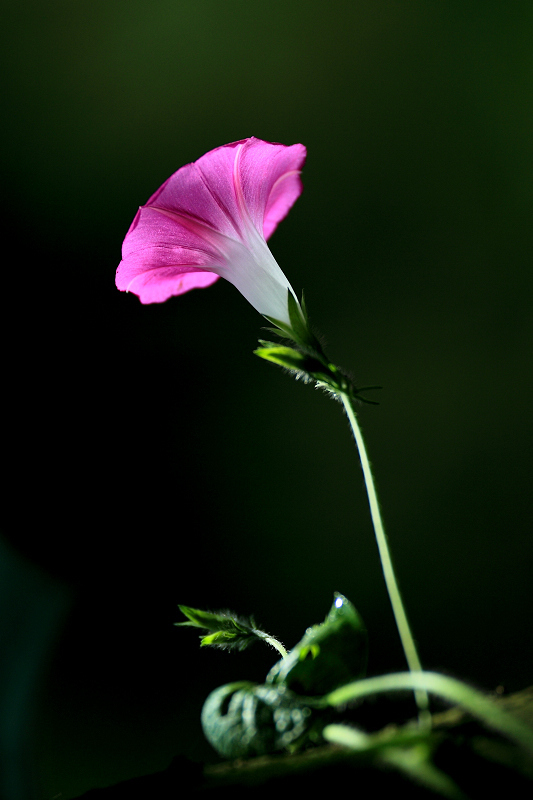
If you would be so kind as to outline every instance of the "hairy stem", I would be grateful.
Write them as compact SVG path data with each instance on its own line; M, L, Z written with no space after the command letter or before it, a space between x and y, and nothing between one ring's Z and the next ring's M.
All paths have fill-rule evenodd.
M341 393L341 398L352 429L358 450L362 467L374 530L386 585L400 638L410 672L419 672L422 668L406 614L396 578L384 529L372 472L364 441L350 397L346 393ZM428 695L425 687L415 688L415 697L419 711L419 721L421 725L428 726L432 723L428 708Z
M283 644L273 637L258 629L254 629L253 632L255 634L260 638L279 652L284 659L287 654L287 651L283 645Z

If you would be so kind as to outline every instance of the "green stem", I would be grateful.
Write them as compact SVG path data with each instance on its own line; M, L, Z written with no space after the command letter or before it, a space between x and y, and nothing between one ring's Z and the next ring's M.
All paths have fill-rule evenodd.
M422 672L397 673L361 680L346 685L335 690L325 697L326 702L333 707L370 695L395 690L412 689L431 693L442 698L451 703L459 705L493 729L508 737L533 754L533 729L512 714L500 708L493 700L460 681L437 673L420 671Z
M407 618L394 570L381 516L379 505L372 472L361 430L350 398L346 393L341 393L341 398L349 420L359 453L367 492L371 515L386 585L400 638L410 672L418 672L422 669L421 664ZM425 688L415 689L415 697L419 711L419 721L421 725L430 726L431 719L428 709L428 696Z
M287 651L283 645L283 644L273 637L258 629L254 629L253 632L255 634L260 638L279 652L284 659L287 654Z

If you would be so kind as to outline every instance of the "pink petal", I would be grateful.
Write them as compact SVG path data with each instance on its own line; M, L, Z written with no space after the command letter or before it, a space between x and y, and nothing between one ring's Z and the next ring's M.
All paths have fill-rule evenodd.
M248 211L256 228L268 239L279 223L286 215L303 190L300 173L306 159L306 148L300 144L288 146L266 142L252 137L245 142L239 155L239 174L243 197Z
M233 237L241 235L241 215L234 187L233 174L235 155L242 142L235 142L212 150L193 163L185 165L172 175L148 201L146 205L174 211L202 221L213 229Z
M160 250L176 251L176 263L189 263L209 267L221 262L223 255L220 249L219 240L223 241L223 237L199 223L186 217L181 217L173 212L163 211L149 207L142 207L138 212L124 241L122 251L123 263L134 264L139 263L148 264L153 257L153 266L157 266L159 258L158 254Z
M195 288L205 288L218 280L218 275L210 272L201 271L195 272L181 272L179 268L174 269L170 268L166 271L161 268L156 271L139 274L130 283L129 291L138 295L142 304L162 302L170 298L187 292Z
M224 256L210 240L218 235L209 231L208 237L203 237L202 226L188 220L180 221L179 217L160 212L152 208L143 207L138 212L123 243L123 258L117 270L116 285L119 290L135 292L143 303L162 302L170 297L192 289L209 285L219 277L212 270L224 263Z
M299 174L305 159L305 147L299 144L290 147L266 142L253 137L217 148L175 172L139 210L123 243L122 259L117 270L116 281L117 288L137 294L143 303L160 302L194 288L211 285L220 275L231 281L260 312L281 319L287 318L286 293L290 285L268 250L265 241L288 212L302 190Z

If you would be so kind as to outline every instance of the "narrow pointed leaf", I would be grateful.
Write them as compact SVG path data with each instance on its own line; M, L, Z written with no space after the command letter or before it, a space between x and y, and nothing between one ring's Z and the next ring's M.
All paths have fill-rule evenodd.
M179 608L189 621L174 624L179 627L195 627L210 632L206 635L201 635L201 646L213 646L225 649L234 649L243 650L258 640L263 641L279 650L278 641L265 632L257 628L253 618L243 618L229 612L208 612L186 606L180 605Z
M268 347L262 347L255 350L253 353L266 360L291 370L307 372L306 364L309 360L306 356L293 348L282 346L272 346Z

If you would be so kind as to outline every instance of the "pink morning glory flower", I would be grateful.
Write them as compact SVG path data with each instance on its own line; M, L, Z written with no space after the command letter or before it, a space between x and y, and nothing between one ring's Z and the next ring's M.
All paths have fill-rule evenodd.
M259 313L290 325L287 300L289 291L295 296L291 286L269 250L266 241L302 192L300 173L307 152L302 144L284 146L252 137L213 149L193 163L185 165L172 175L139 210L124 240L121 260L116 275L116 288L137 294L142 303L160 302L195 288L206 287L222 277L232 283Z

